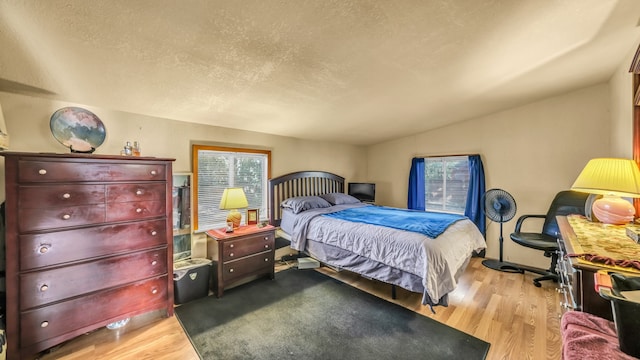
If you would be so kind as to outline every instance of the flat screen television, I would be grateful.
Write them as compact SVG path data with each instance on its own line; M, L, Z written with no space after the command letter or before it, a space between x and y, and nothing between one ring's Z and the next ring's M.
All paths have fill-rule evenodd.
M375 202L375 183L348 183L348 194L364 202L371 202L371 203Z

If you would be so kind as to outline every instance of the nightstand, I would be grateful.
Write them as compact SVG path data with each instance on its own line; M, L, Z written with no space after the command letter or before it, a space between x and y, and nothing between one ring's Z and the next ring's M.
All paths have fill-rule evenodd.
M222 229L213 229L205 233L215 241L209 249L214 264L213 287L217 297L223 297L224 289L243 281L249 281L261 276L269 276L270 279L274 279L274 261L275 227L268 225L260 228L255 225L249 225L235 229L233 233L227 233Z

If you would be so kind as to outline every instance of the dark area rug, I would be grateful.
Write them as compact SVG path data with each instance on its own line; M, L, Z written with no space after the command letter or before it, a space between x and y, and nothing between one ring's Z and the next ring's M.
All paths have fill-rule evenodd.
M382 359L485 359L490 344L424 316L374 296L313 270L299 270L291 269L276 273L276 280L262 279L225 291L224 297L219 299L212 296L196 300L177 307L175 313L192 342L203 359Z
M275 240L275 248L276 250L281 248L290 246L290 241L286 239L280 237L276 237Z

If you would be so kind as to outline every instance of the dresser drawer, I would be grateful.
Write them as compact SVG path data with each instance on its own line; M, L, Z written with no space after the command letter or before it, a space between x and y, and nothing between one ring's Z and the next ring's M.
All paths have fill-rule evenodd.
M135 164L130 163L126 164L112 164L105 180L116 181L144 181L165 180L167 175L167 167L161 164Z
M160 201L139 201L119 203L111 203L107 204L107 221L113 221L136 220L162 216L166 216L166 211L165 202L164 199Z
M24 347L95 324L105 325L110 322L120 319L121 315L154 308L160 308L166 305L167 297L167 275L155 279L139 282L125 286L91 294L84 297L62 302L30 311L20 312L21 325L20 330L20 345Z
M109 164L105 163L99 163L92 161L56 161L20 160L18 166L18 181L23 182L62 182L89 181L144 181L165 180L167 173L167 166L162 164L128 163L113 163Z
M167 235L166 230L166 219L112 225L107 225L88 228L61 231L38 234L20 235L19 239L20 257L21 255L20 270L27 270L81 260L87 258L93 258L112 255L124 252L154 248L166 244Z
M224 262L241 258L245 256L273 249L275 240L273 233L265 233L253 235L239 240L225 241L223 244L223 248L222 261Z
M242 278L249 275L262 272L266 273L273 271L274 263L274 251L266 251L254 255L245 257L241 259L227 262L222 264L222 276L224 282L232 282L236 279Z
M104 164L77 162L51 161L38 161L20 160L18 163L18 180L21 182L48 182L71 181L78 181L88 179L103 179L108 172L109 164Z
M166 249L153 250L106 258L55 269L22 273L20 277L20 309L23 310L72 297L116 286L167 273L167 253Z
M19 208L18 213L18 220L20 233L40 230L69 227L81 225L99 224L104 222L106 215L105 211L106 207L103 203L93 205L74 206L64 207L54 207L34 209L35 208Z
M107 202L127 202L136 201L159 200L163 200L165 197L166 184L162 183L138 183L134 184L127 184L107 185Z
M73 206L93 204L101 204L105 202L105 185L47 185L45 186L23 186L19 188L18 202L21 208L39 208L58 207Z

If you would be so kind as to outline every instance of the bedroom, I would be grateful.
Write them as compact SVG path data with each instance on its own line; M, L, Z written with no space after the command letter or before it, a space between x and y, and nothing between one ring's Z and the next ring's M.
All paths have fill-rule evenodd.
M625 41L608 51L615 62L613 67L608 65L603 73L582 76L579 87L571 83L545 95L532 92L512 93L513 97L521 96L509 106L468 116L455 123L426 130L403 129L405 134L392 138L364 143L331 140L328 136L320 140L291 136L285 127L279 136L275 125L264 131L251 131L246 129L262 129L259 118L252 122L240 117L215 126L176 120L181 118L170 114L183 106L180 101L195 107L187 97L200 99L201 83L196 83L195 91L174 90L159 94L155 90L156 83L145 83L136 74L141 68L124 68L115 77L117 86L104 79L88 86L82 81L91 71L102 72L72 54L64 63L54 58L35 21L23 16L23 7L7 2L0 5L0 20L13 31L3 31L0 58L0 102L10 135L12 151L62 152L66 150L51 135L48 124L51 114L60 107L76 105L90 109L104 121L108 131L107 140L98 152L104 154L118 154L125 141L140 140L143 155L175 158L174 171L190 171L191 144L196 143L260 148L272 150L272 174L277 175L308 169L331 171L351 181L372 181L377 183L377 201L385 205L406 207L406 181L411 157L418 155L444 155L454 153L479 153L483 156L488 186L507 189L518 200L518 214L544 212L556 192L570 186L588 159L602 156L631 157L631 79L628 68L640 38L636 25L639 11L633 1L605 2L632 15L620 24L625 36L615 33L609 36L619 36ZM509 261L542 267L548 262L540 253L505 241L505 253ZM471 108L479 106L478 101L458 104L458 98L440 99L436 90L430 90L431 102L443 102L447 108ZM487 257L497 258L497 225L489 224ZM132 104L118 105L112 94L120 94L143 107L145 103L155 105L151 112L137 111ZM535 79L544 75L533 70L520 78L508 79L532 87L537 84ZM559 79L571 79L571 71L562 66L563 72L550 74ZM160 106L168 97L177 98L174 109ZM14 29L28 32L18 37L26 46L16 46ZM142 84L131 91L123 79L130 75L133 84ZM105 53L118 48L111 42L105 42ZM389 111L403 114L405 109L389 105ZM88 91L91 86L103 89L97 96ZM252 111L268 111L275 101ZM52 46L65 43L62 37L48 44ZM596 65L594 60L579 65L588 68ZM594 55L586 50L573 57ZM239 92L228 102L241 101ZM509 233L514 226L513 221L504 227ZM360 130L363 137L377 133ZM65 98L57 98L56 93L70 94ZM604 39L596 36L594 42L609 40L603 35ZM88 42L101 40L97 37L82 40ZM436 118L444 115L440 112L429 115ZM494 82L499 95L506 96ZM334 123L326 123L327 128L339 126ZM355 112L364 111L360 107L349 110ZM495 99L479 98L488 103ZM206 99L214 104L217 99Z

